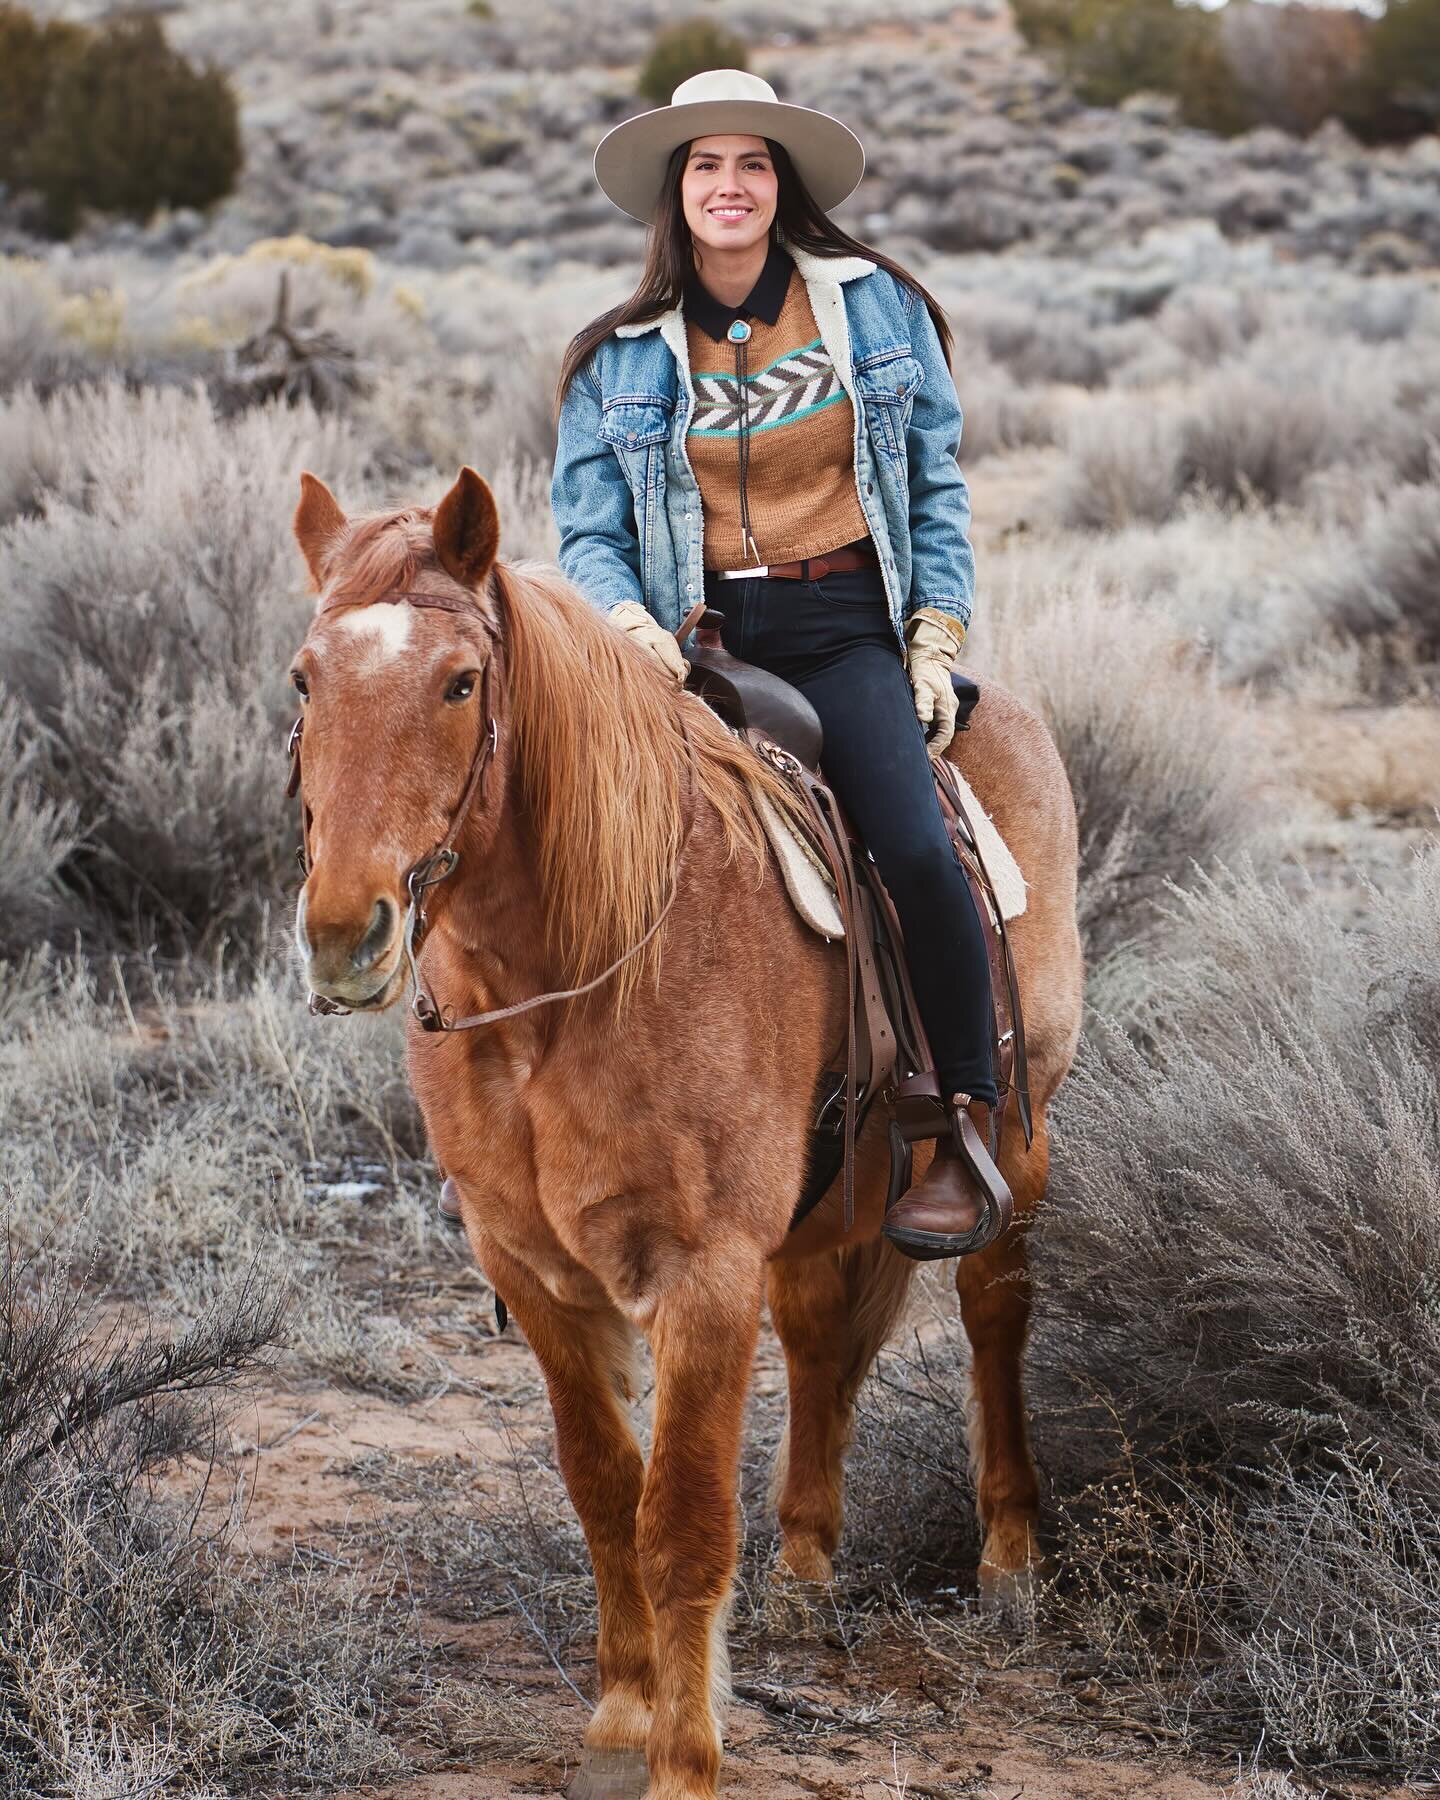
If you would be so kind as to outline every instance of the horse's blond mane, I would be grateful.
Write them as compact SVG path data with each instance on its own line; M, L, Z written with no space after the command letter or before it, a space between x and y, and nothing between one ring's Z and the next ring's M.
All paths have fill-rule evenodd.
M752 855L759 879L767 849L753 800L758 790L787 810L794 804L788 790L708 709L681 695L659 673L649 652L632 645L549 564L501 565L508 661L506 683L521 783L536 831L552 949L578 979L589 979L642 937L670 896L687 812L708 801L721 822L728 855ZM653 951L635 958L616 976L616 1000L622 1003L657 965L658 937ZM692 751L695 798L690 798Z
M644 936L671 895L686 816L707 801L719 818L729 858L748 853L762 872L767 848L753 800L762 791L785 811L795 806L787 787L703 706L678 694L644 651L606 621L552 565L527 561L497 565L504 663L503 687L517 781L535 835L548 947L568 982L588 981ZM401 590L454 588L436 559L428 508L354 518L326 576L326 597L364 605ZM659 935L649 948L619 970L612 988L617 1005L631 997L644 976L658 973Z

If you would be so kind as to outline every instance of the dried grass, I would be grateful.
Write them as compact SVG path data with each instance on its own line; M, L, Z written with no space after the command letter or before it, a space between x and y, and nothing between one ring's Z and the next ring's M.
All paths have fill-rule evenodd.
M1219 875L1173 901L1172 935L1125 1030L1103 1021L1059 1101L1053 1188L1035 1242L1037 1312L1029 1380L1053 1533L1054 1577L1036 1620L1045 1654L1127 1696L1126 1709L1199 1746L1264 1746L1265 1757L1336 1777L1435 1780L1440 1760L1440 1433L1427 1397L1440 1377L1440 1317L1434 1305L1440 1117L1433 1078L1440 1042L1440 844L1434 843L1390 894L1373 893L1363 942L1344 932L1318 893L1291 894L1245 873ZM943 1591L973 1565L972 1497L961 1428L969 1359L949 1301L939 1323L887 1358L863 1402L850 1483L850 1517L884 1520L883 1551L895 1572ZM923 1608L916 1629L942 1629Z
M252 1273L188 1331L168 1340L149 1327L105 1326L58 1267L47 1274L9 1249L0 1264L0 1579L0 1780L6 1793L79 1793L172 1791L194 1795L396 1778L429 1748L515 1741L475 1689L470 1719L459 1718L454 1685L428 1669L403 1586L384 1575L343 1585L314 1579L298 1558L289 1567L260 1563L235 1548L232 1519L206 1499L217 1478L225 1407L282 1329L283 1304ZM185 1492L172 1476L181 1464L200 1470Z

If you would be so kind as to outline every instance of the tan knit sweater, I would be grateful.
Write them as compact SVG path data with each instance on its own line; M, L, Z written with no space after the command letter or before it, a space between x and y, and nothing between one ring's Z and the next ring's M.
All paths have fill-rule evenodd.
M755 316L748 348L750 448L747 485L751 527L763 564L821 555L869 534L854 482L854 410L820 338L802 276L792 271L783 306L774 326ZM686 447L700 489L704 531L703 560L706 569L736 569L756 561L743 544L739 496L738 388L735 345L717 342L695 322L687 320L687 341L696 402Z

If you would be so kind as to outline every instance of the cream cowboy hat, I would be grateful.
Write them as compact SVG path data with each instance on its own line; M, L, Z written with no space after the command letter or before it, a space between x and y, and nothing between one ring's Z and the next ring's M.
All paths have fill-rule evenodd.
M602 191L625 213L648 224L660 195L671 151L705 132L752 133L774 139L784 146L818 205L828 212L857 188L866 162L863 148L855 134L837 119L820 111L780 102L768 82L740 69L702 71L675 88L670 104L626 120L609 131L596 149L593 172Z

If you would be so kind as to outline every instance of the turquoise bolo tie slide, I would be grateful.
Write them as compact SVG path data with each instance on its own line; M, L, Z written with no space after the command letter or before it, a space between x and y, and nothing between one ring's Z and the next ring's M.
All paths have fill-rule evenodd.
M736 344L743 343L750 339L752 332L751 326L743 320L736 319L729 325L727 334L729 341Z

